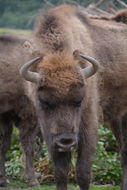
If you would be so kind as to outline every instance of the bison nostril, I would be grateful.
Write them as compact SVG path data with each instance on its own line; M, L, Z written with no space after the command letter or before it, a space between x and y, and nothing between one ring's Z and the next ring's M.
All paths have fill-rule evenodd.
M62 139L61 138L60 143L64 145L69 145L73 143L73 140L71 139Z

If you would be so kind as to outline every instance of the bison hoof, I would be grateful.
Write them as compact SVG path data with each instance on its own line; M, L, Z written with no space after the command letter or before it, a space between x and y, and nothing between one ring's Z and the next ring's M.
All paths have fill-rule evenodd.
M8 185L5 183L0 183L0 187L6 187Z
M7 185L5 177L1 177L0 180L0 187L6 187Z

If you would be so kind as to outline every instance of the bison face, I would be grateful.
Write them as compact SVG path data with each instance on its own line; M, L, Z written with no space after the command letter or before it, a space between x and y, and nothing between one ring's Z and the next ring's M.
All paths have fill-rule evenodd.
M37 99L38 115L41 127L42 127L45 138L50 147L58 151L69 151L73 149L76 145L78 141L78 135L80 124L82 109L82 105L84 102L84 85L78 84L77 86L75 85L70 86L70 89L66 92L68 93L60 94L60 92L56 88L54 89L50 87L46 87L40 88L39 86L37 93ZM66 88L62 90L66 91ZM57 96L60 95L59 97Z
M90 61L93 65L81 69L77 62L72 55L65 54L61 53L56 53L45 56L42 61L40 58L36 58L27 63L21 68L20 73L27 80L37 84L35 95L36 105L37 114L41 128L43 132L45 139L50 147L58 151L69 151L75 147L78 141L78 135L80 124L82 112L82 105L84 104L85 94L85 90L86 90L83 78L88 78L95 74L98 69L98 62L94 59L88 56L80 54L80 58ZM29 71L29 67L34 63L37 63L35 68L36 72Z

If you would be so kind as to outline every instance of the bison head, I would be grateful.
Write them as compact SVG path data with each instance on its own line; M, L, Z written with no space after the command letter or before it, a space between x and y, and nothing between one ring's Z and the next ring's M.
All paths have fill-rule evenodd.
M36 96L34 97L36 101L36 106L37 114L41 128L42 128L45 139L49 145L49 147L54 149L57 151L70 151L77 145L78 141L78 135L80 126L82 110L83 106L85 103L85 94L87 89L85 85L84 78L87 78L95 74L98 68L99 63L91 57L80 54L81 59L88 60L92 65L85 68L81 68L77 62L73 55L69 55L60 53L56 53L45 56L41 61L41 57L33 59L24 65L23 66L20 71L21 75L28 81L36 83ZM30 71L29 69L34 63L37 66L34 68L37 72Z

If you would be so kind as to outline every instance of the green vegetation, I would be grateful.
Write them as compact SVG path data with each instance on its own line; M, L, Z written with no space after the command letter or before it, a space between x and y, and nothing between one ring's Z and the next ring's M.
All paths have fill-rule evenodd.
M121 173L121 169L117 151L118 149L116 145L116 141L110 130L106 128L101 127L99 130L100 135L100 139L98 143L95 160L93 166L93 180L94 184L106 184L119 185L120 183ZM23 156L23 152L21 146L20 142L19 144L18 132L16 128L14 128L11 150L7 155L6 171L9 178L19 180L24 179L23 171L24 169ZM42 148L43 150L39 159L35 160L35 165L36 171L40 173L42 175L39 179L41 183L45 182L47 183L52 182L54 181L52 164L50 160L49 160L47 148L45 144L44 144ZM77 159L73 158L70 169L69 178L70 182L75 182L75 164L76 160ZM75 153L73 156L75 157Z
M93 171L94 181L99 184L108 184L106 183L113 184L120 184L121 174L121 169L118 152L118 148L116 140L111 131L106 128L104 128L101 126L100 130L99 128L100 139L98 143L95 160L93 166Z
M98 2L98 0L56 0L14 0L0 0L0 27L23 29L31 29L33 26L36 18L40 13L40 11L44 11L49 8L51 8L57 5L64 3L79 5L86 7L89 5L89 4ZM114 6L112 8L116 7L117 9L121 8L119 3L116 1L112 1L112 2L109 0L105 1L105 4L100 6L103 10L104 9L107 7L111 7L114 2ZM127 3L127 0L124 0L125 3ZM124 8L126 7L121 7ZM115 8L114 11L116 10Z
M0 27L15 28L19 29L20 28L27 29L32 28L35 20L38 15L39 15L40 11L47 10L45 9L50 8L56 5L58 5L62 3L70 3L77 4L82 2L79 0L65 0L67 1L57 0L46 1L40 0L12 0L14 1L6 0L0 0L0 18L1 16L0 23Z
M10 152L7 153L6 171L7 175L14 179L19 179L21 176L23 168L22 167L21 159L23 152L21 146L21 144L19 142L19 132L15 126L14 128L12 138L12 142L11 142L12 144Z
M15 182L11 182L8 187L8 190L11 189L9 190L14 190L18 188L19 190L21 189L19 188L24 189L28 188L26 184L21 181L13 181ZM92 186L91 185L90 190L120 190L120 187L117 186L115 187L109 185L105 186L100 186L100 185L98 186ZM41 185L41 188L29 188L29 190L56 190L56 186L54 184L48 183L50 184L45 184ZM69 189L74 190L79 190L79 189L78 185L70 184L68 186ZM0 190L5 190L4 188L0 188Z
M0 34L18 34L16 33L21 34L29 34L32 32L29 30L20 30L22 29L18 30L5 28L0 28Z

